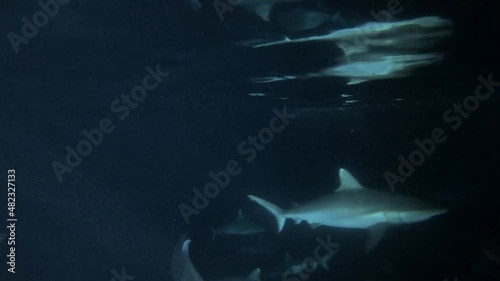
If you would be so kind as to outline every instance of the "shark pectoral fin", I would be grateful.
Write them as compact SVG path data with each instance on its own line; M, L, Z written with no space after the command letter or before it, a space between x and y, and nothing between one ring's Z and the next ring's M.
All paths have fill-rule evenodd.
M254 7L255 13L259 16L265 21L269 21L270 19L269 17L270 15L273 4L273 3L269 4L264 4L258 5Z
M363 189L363 186L353 177L351 173L346 170L342 168L339 171L340 186L337 190L337 191L348 190L352 190Z
M251 272L247 278L247 280L254 281L258 281L262 280L260 278L260 270L261 269L257 268L255 270Z
M256 202L260 205L266 209L275 217L277 222L278 232L280 232L283 228L284 224L287 218L283 216L283 210L277 206L269 202L257 197L252 195L248 195L249 199Z
M373 226L369 229L369 235L366 244L365 248L365 252L368 252L372 250L378 243L381 239L385 233L388 227L388 224L384 223L380 223Z

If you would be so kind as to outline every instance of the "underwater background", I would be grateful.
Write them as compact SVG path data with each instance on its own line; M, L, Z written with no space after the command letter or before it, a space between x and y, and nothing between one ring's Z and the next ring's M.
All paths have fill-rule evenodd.
M5 0L0 3L1 26L0 69L0 172L5 180L0 191L1 221L0 233L11 235L8 219L8 170L15 169L16 192L15 273L10 273L8 236L0 244L0 280L175 280L170 267L174 245L185 232L191 239L191 260L205 280L220 280L228 276L247 276L254 268L261 268L263 281L281 279L280 271L286 251L298 259L312 254L318 237L330 237L341 246L329 263L329 270L319 270L306 279L314 280L500 280L499 244L500 236L499 174L500 140L499 90L492 88L491 95L458 123L445 121L443 114L473 94L484 79L500 81L498 46L498 4L494 1L400 1L404 8L395 21L435 15L453 22L453 34L441 44L443 60L418 70L410 77L376 80L349 86L344 77L326 77L257 84L249 78L310 71L333 64L340 51L332 45L319 42L264 48L247 48L237 43L265 36L282 39L283 30L240 7L226 13L222 22L210 1L202 1L203 8L194 10L187 0L67 1L31 38L13 39L11 32L21 35L25 16L30 19L40 7L38 2ZM366 187L415 197L448 208L448 212L421 223L391 227L373 252L364 253L367 230L320 227L312 230L308 225L288 223L278 235L273 217L246 197L255 193L283 207L306 202L335 190L339 185L338 168L346 168ZM214 179L209 174L225 170L230 160L237 161L242 172L232 177L226 187L186 223L179 204L193 205L193 188L201 189ZM415 141L430 138L434 129L442 127L447 137L410 175L391 189L385 176L387 171L397 174L399 162L417 148ZM374 20L370 12L385 9L388 1L340 1L323 1L324 9L339 10L344 22L335 28L353 27ZM238 147L269 126L271 119L285 110L294 117L249 161ZM269 230L258 235L221 235L212 240L212 228L234 219L239 209ZM67 153L88 137L82 130L105 129L100 143L69 168ZM144 83L143 77L156 71L154 78L157 83L137 105L119 109L121 95ZM274 8L284 11L299 3L288 2ZM125 269L130 278L121 279L115 274Z

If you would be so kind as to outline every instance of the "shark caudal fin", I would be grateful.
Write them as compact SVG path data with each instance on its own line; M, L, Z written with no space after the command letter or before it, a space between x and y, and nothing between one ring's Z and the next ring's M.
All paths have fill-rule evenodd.
M286 219L283 215L283 210L277 206L269 202L257 197L252 195L248 195L249 199L253 201L254 201L266 209L275 217L277 221L278 231L279 232L282 230Z

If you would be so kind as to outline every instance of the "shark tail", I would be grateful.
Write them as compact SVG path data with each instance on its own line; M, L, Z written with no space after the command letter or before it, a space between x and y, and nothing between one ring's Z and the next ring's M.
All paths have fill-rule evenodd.
M283 228L284 224L287 218L283 216L283 210L277 206L269 202L257 197L252 195L248 195L250 199L250 200L254 201L266 209L275 217L277 221L278 231L280 233Z

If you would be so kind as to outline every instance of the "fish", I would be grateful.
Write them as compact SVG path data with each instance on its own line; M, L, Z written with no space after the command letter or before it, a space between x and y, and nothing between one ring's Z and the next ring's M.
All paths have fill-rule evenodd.
M172 273L174 281L205 281L191 261L189 251L189 247L191 240L186 238L186 235L182 235L178 241L174 249L172 256L172 264L171 262ZM259 268L255 268L248 276L244 277L227 277L217 281L260 281L260 274L261 272Z
M171 265L173 278L176 281L204 281L202 277L196 268L192 263L190 257L189 251L189 247L191 240L186 238L186 235L182 235L178 241L174 249L172 256L172 261Z
M371 251L379 242L390 225L408 224L425 221L435 216L446 213L447 209L437 207L412 197L364 188L346 169L340 168L338 174L341 183L336 191L306 203L301 204L288 210L284 210L272 203L253 195L248 195L249 199L263 207L273 215L276 220L278 232L283 229L286 219L292 219L297 223L306 222L313 228L321 226L355 229L368 229L369 233L365 248L365 252Z
M217 228L212 228L212 241L218 234L239 235L252 235L261 233L267 230L266 228L244 217L242 210L240 209L235 219L228 223L222 225Z
M400 78L410 76L414 71L423 66L430 65L442 59L445 54L439 53L427 53L425 54L397 55L390 55L382 54L369 56L365 56L365 59L357 59L354 61L343 63L322 69L316 72L299 75L273 76L267 77L258 77L250 79L255 83L266 83L289 80L300 79L308 79L314 77L343 77L348 79L347 85L354 85L369 81L396 78Z
M440 39L451 34L453 25L450 20L434 16L427 16L413 19L393 22L369 22L356 27L334 30L327 34L291 39L287 36L279 40L253 45L252 42L259 42L255 40L251 41L245 46L256 48L295 43L318 41L330 41L343 44L344 51L349 53L349 55L353 52L364 52L370 48L379 48L384 47L405 49L409 48L411 49L429 47L440 41ZM363 36L367 36L370 40L363 40L360 42ZM348 47L352 48L349 50L345 49ZM358 46L351 46L357 43Z
M291 39L287 36L280 40L262 43L254 40L246 45L256 48L295 43L318 41L330 42L338 47L344 55L337 58L337 64L309 73L262 77L255 77L250 79L256 83L266 83L297 79L307 79L315 77L343 77L348 79L348 86L374 80L398 78L410 76L416 70L424 66L433 64L439 61L444 57L443 53L435 50L436 46L452 33L452 24L450 20L434 17L422 17L414 19L396 22L380 23L370 22L357 27L338 30L322 35Z

